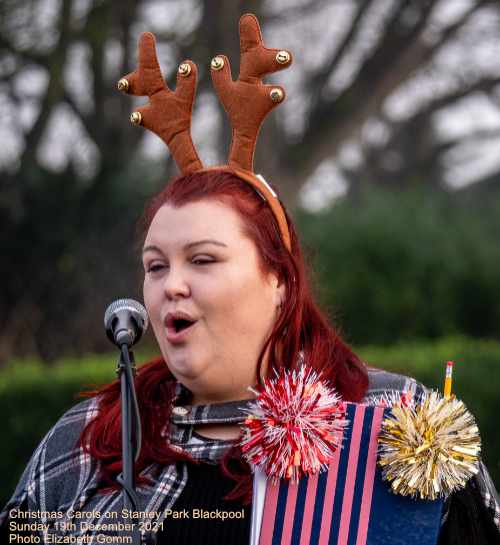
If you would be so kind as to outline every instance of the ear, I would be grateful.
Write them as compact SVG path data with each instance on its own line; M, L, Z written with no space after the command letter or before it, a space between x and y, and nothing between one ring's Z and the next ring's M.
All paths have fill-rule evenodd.
M286 286L284 282L282 282L277 288L278 293L278 297L279 299L277 305L280 306L284 304L286 293Z
M273 289L274 302L276 307L278 307L284 303L286 294L286 286L285 282L279 283L278 277L275 274L271 273L270 278L271 285Z

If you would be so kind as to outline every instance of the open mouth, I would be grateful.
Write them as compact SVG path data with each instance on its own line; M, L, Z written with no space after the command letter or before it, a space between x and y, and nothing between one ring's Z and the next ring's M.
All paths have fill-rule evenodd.
M178 333L192 326L192 325L196 322L185 319L178 318L180 319L174 319L173 326L175 333Z
M192 319L184 314L179 313L177 316L170 314L168 314L165 320L166 336L170 342L175 343L183 341L196 324L198 320Z

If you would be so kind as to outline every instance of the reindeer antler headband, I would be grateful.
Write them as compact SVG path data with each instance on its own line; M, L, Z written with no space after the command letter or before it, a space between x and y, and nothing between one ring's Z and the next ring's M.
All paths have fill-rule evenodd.
M265 75L287 68L292 62L292 55L286 50L271 49L264 47L258 19L253 15L247 14L241 17L239 25L240 35L240 73L237 81L232 80L229 60L223 55L216 56L211 62L212 80L221 101L231 121L232 135L228 164L218 168L230 171L254 187L269 204L276 218L284 244L291 252L291 242L287 221L281 204L275 193L263 178L253 172L253 158L258 133L265 116L285 98L284 88L277 86L266 85L261 81ZM197 67L191 60L186 60L178 67L176 91L171 91L164 81L157 58L154 35L150 33L142 33L139 42L139 55L138 69L118 81L118 88L129 94L149 97L149 104L132 113L131 122L142 125L156 134L165 142L182 173L187 174L205 169L194 146L190 132L192 112L197 82Z

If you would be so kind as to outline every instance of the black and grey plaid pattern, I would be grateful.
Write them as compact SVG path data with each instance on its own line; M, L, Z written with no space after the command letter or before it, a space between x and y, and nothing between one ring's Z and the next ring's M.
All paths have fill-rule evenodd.
M66 413L48 433L34 453L19 482L14 494L0 515L0 525L6 520L10 509L22 507L26 511L59 511L65 514L74 511L89 515L84 520L95 524L103 522L106 513L122 511L121 491L102 494L99 481L99 463L76 446L82 429L97 413L98 408L97 399L90 399L79 404ZM248 408L250 399L213 405L193 406L177 405L163 435L169 435L171 443L178 449L184 449L196 459L208 463L218 463L232 445L233 441L212 440L199 436L193 431L194 425L208 423L240 423L246 418L242 409ZM168 466L150 465L141 473L150 478L153 484L139 487L137 491L138 510L145 513L161 513L157 520L161 522L165 509L172 508L185 486L188 478L187 467L183 461ZM423 387L407 377L379 370L369 369L370 384L366 400L390 390L412 390L419 394ZM495 523L500 531L500 510L497 492L485 467L481 464L481 470L475 478L475 483ZM50 529L40 534L45 540L48 534L80 536L87 532L80 524L81 519L73 519L76 528L63 531L54 529L54 521L48 512L39 516L33 516L33 521L47 523ZM185 399L186 389L179 383L176 390L176 400ZM154 542L154 531L144 531L142 535L144 543ZM114 532L97 531L88 533L114 534ZM70 521L66 516L62 521Z
M479 473L474 479L474 483L479 491L488 510L491 515L496 526L500 530L500 503L498 494L485 465L481 462L479 469Z

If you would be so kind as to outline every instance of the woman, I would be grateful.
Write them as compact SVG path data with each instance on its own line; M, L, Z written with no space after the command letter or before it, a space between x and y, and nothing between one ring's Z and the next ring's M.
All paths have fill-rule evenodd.
M306 275L304 260L293 225L287 215L293 254L285 252L272 212L256 191L230 172L214 170L180 177L150 202L144 218L144 299L162 357L140 368L136 379L143 429L143 448L136 468L139 508L144 514L139 522L145 538L163 543L247 543L250 523L251 475L236 446L245 409L253 395L247 390L276 368L289 367L301 359L325 374L344 399L355 401L389 390L419 389L412 379L366 368L336 333L313 301ZM120 526L102 526L106 523L128 522L121 512L121 490L115 480L121 470L119 383L113 383L67 413L46 437L34 455L3 515L16 508L21 512L32 511L31 522L46 520L34 511L58 511L75 515L51 518L46 533L77 535L80 530L121 536ZM470 531L471 539L462 543L492 543L497 534L481 494L487 490L487 475L480 474L461 495L456 493L443 526L441 543L454 543L452 532ZM216 512L228 512L227 519L201 518L202 514ZM197 508L201 517L191 518Z
M135 380L143 429L143 445L136 468L138 519L122 511L121 489L116 480L121 471L119 383L114 382L68 412L52 429L35 452L1 518L5 534L11 521L28 520L27 532L37 532L47 540L50 533L64 536L123 535L134 522L140 529L145 542L188 544L239 544L248 542L253 479L238 447L240 426L253 396L247 388L257 385L276 370L292 369L303 362L323 373L345 400L361 401L389 390L421 392L422 387L409 378L367 368L338 335L314 301L295 228L272 188L252 172L253 148L263 116L285 97L281 88L263 86L261 76L291 63L289 52L264 48L256 19L247 14L240 23L242 55L238 82L231 81L228 59L218 56L211 63L214 82L234 125L229 166L204 170L188 135L195 87L196 68L189 60L180 65L176 93L168 91L160 74L152 35L142 35L138 70L119 81L120 88L130 93L150 96L151 104L133 114L133 120L153 130L168 143L183 174L166 187L146 208L143 225L144 299L162 357L141 367ZM491 543L498 537L496 493L483 469L462 494L453 495L442 532L442 543L454 543L454 533L459 525L472 534L470 543ZM172 109L180 112L177 123L161 116ZM249 94L256 95L256 104L248 109Z
M346 400L362 400L368 383L366 368L332 329L313 301L305 274L304 261L293 226L288 218L293 250L293 255L284 249L272 212L256 191L229 172L213 170L180 177L152 200L145 213L143 258L144 274L144 300L163 358L141 368L136 379L143 427L143 449L136 471L139 483L148 486L146 475L153 464L156 484L146 492L141 510L153 512L169 507L186 484L186 471L174 471L176 461L187 459L186 452L203 461L218 462L239 435L243 414L238 408L247 405L240 402L254 397L247 389L285 362L293 363L301 356L319 369L323 369ZM63 421L58 428L75 440L81 432L80 455L86 467L73 479L79 483L72 493L75 497L54 501L49 510L72 508L77 496L89 496L85 511L112 509L121 494L115 480L120 471L119 387L116 381L69 413L70 426ZM166 492L167 505L151 503L151 490L158 489L158 475L175 486ZM249 498L252 483L246 467L234 491L234 498ZM177 316L189 320L190 326L179 333L174 330ZM174 423L171 440L164 425L172 414ZM244 519L236 519L248 531L249 510ZM44 443L48 449L59 440L49 437ZM108 495L96 490L115 485ZM198 407L185 414L186 405ZM229 531L230 525L225 523L220 529ZM231 451L225 459L230 466Z

